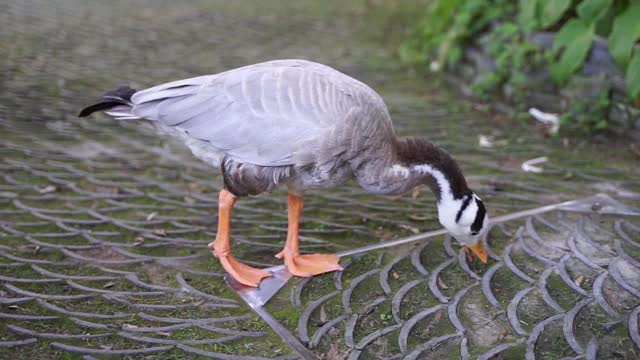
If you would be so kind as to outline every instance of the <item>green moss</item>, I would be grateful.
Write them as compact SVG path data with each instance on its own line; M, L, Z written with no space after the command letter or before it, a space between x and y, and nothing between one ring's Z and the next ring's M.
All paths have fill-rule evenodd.
M421 250L420 257L421 263L427 271L431 272L439 265L444 261L448 259L447 255L443 252L443 240L440 236L429 240L427 245Z
M457 292L470 285L475 281L456 263L447 267L444 271L441 272L439 277L442 285L443 284L446 286L441 286L440 289L444 295L450 297L454 296Z
M548 277L547 282L547 288L549 293L554 300L564 309L569 309L573 307L576 302L580 300L581 296L569 288L559 275L554 273Z
M535 350L536 358L553 360L568 356L573 356L573 351L565 340L562 330L561 322L555 322L554 324L550 324L540 336L537 341Z
M291 330L296 328L300 315L300 309L297 309L291 306L284 307L279 307L270 311L271 315L275 318L287 328Z
M401 312L400 317L405 320L408 319L422 310L441 304L431 293L426 282L423 282L412 289L407 293L401 304Z
M507 307L510 301L518 292L526 287L526 284L515 275L505 266L503 266L495 273L492 279L491 286L493 293L500 304L505 308Z
M532 290L521 302L517 310L518 319L520 320L520 326L527 331L532 331L533 327L538 323L549 317L554 315L556 312L546 304L537 290Z

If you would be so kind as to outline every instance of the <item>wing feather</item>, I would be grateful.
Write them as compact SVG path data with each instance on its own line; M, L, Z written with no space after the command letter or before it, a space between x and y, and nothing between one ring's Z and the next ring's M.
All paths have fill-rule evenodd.
M157 121L165 125L182 130L189 136L207 142L236 161L265 166L294 165L302 146L307 151L314 151L313 144L322 141L319 137L332 133L330 129L346 118L346 113L356 105L356 99L361 99L362 92L367 92L373 106L385 106L378 95L365 85L337 71L323 65L299 60L280 60L243 67L215 75L204 76L167 83L138 92L132 96L133 115Z

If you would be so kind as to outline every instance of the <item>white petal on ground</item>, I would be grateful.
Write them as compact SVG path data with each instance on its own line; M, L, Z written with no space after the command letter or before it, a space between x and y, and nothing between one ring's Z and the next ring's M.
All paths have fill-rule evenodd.
M535 165L547 162L549 158L545 157L540 157L532 159L531 159L524 162L523 163L521 167L523 171L527 172L538 173L542 173L543 171L542 167L534 166Z

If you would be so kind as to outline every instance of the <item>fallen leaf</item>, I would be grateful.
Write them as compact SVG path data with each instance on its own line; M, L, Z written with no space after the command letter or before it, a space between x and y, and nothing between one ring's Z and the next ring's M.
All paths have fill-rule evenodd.
M321 324L323 324L327 322L327 315L324 304L323 304L320 309L320 314L319 316Z
M413 234L417 234L421 231L417 228L406 224L401 224L400 226L401 228L409 231L413 233Z
M440 277L437 278L437 283L440 288L444 289L448 289L448 287Z
M165 229L154 229L153 232L153 234L160 236L167 236L167 233Z
M158 331L154 332L158 335L167 337L171 336L171 333L167 332Z
M109 282L107 283L102 287L105 289L113 287L116 284L113 282Z
M480 147L487 148L491 148L495 145L493 143L493 139L491 137L484 135L479 135L478 138L478 142Z
M124 324L123 323L122 328L126 330L127 329L134 329L138 328L138 326L131 324Z
M549 158L545 157L540 157L532 159L526 161L522 163L521 167L523 171L527 172L538 173L542 173L543 171L542 167L534 166L535 165L547 162Z
M96 186L95 188L95 192L99 193L112 194L118 194L119 192L119 188L110 187L100 186Z
M413 199L417 199L420 195L421 191L419 186L416 186L412 191L412 195L411 195Z
M432 323L436 323L440 321L442 317L442 311L437 311L439 312L436 312L433 318Z
M581 286L581 285L584 280L584 276L582 275L578 276L575 280L576 281L574 281L577 286Z
M134 246L138 247L139 246L143 245L145 241L143 236L138 236L134 238Z
M159 214L157 212L153 212L149 214L146 217L146 221L150 221L154 219L153 218Z
M54 186L50 185L43 188L37 188L37 191L41 194L45 194L54 192L58 189Z
M190 191L199 193L203 193L202 192L204 186L201 184L196 182L192 182L187 185Z
M392 272L392 275L394 279L397 279L401 276L396 272Z
M420 221L424 221L430 218L429 217L428 215L427 215L409 214L408 216L411 220Z
M325 354L323 358L329 360L343 360L347 359L348 353L341 349L340 345L336 342L332 342L329 351Z
M558 132L560 124L559 118L557 114L543 112L535 108L530 108L528 112L535 119L540 122L545 124L550 125L549 132L551 134L555 134Z

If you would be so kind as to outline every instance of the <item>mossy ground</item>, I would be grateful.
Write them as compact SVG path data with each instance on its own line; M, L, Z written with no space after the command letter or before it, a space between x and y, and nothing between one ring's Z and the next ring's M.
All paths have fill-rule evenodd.
M182 146L157 135L144 123L117 123L102 117L77 121L75 114L101 92L126 81L139 88L184 77L213 73L242 65L277 58L305 58L327 63L368 83L386 98L399 135L425 135L457 157L468 177L470 186L483 196L492 217L591 194L602 181L639 192L637 158L620 143L595 139L584 141L547 137L543 132L465 100L445 85L445 80L401 65L394 56L398 43L406 34L406 26L426 2L331 1L261 2L196 1L189 5L146 0L88 4L81 0L9 2L0 14L0 49L0 87L6 91L0 106L0 248L8 256L0 256L0 276L27 279L47 278L30 265L65 276L115 276L115 280L73 280L78 285L96 289L96 296L86 299L46 301L66 311L104 315L126 313L133 315L115 319L85 319L114 326L166 326L137 316L139 312L186 319L250 315L248 319L215 324L228 329L262 331L265 335L198 347L205 350L237 355L278 356L292 352L273 331L229 290L221 278L201 274L224 272L203 245L214 238L217 192L222 186L220 176L205 164L195 161ZM401 196L379 197L365 194L350 182L346 187L307 195L302 230L302 250L332 253L439 228L433 196L425 186ZM359 317L352 334L356 343L376 330L393 327L392 300L401 287L415 280L423 280L403 297L398 315L403 322L429 307L440 305L409 257L414 245L349 257L352 262L340 278L343 290L312 312L307 330L310 335L344 312L341 294L358 276L404 256L389 272L390 294L385 294L377 272L353 289L349 305ZM286 228L286 193L282 191L239 201L233 221L234 255L255 264L276 265L273 256L284 243ZM265 308L294 335L304 306L337 288L333 273L311 279L300 292L301 308L292 306L291 297L303 283L293 279ZM100 291L149 291L123 278L126 272L135 273L139 280L150 285L178 288L177 272L191 286L203 292L236 301L238 308L209 308L196 296L184 292L128 298L134 307L105 298ZM578 318L576 333L582 343L594 332L603 340L601 344L632 358L636 355L621 326L602 332L602 315L588 307ZM454 331L446 310L441 310L418 322L408 338L408 349ZM64 316L55 320L31 321L9 319L8 323L41 333L76 334L101 330L82 328ZM19 352L0 352L0 358L49 359L76 359L82 356L53 349L48 339L40 339L36 345L19 347ZM495 274L490 286L503 309L525 284L504 268ZM473 282L456 261L441 272L437 286L449 298ZM530 293L517 312L526 331L553 313L539 301L537 290ZM313 351L338 358L350 351L344 342L347 317L324 337ZM458 314L464 323L478 321L463 310L477 307L479 312L496 316L494 323L505 324L505 315L496 315L477 286L462 300ZM44 295L77 295L86 293L64 282L42 283L3 281L20 289ZM421 249L418 259L429 274L447 259L443 237L435 237ZM360 358L399 354L398 328L367 345ZM68 345L122 349L150 345L115 336L88 340L64 340ZM580 300L555 273L546 288L566 311ZM487 241L500 257L522 223L505 223L507 234L494 227ZM2 313L18 315L61 315L32 301L0 307ZM172 340L213 339L221 334L194 327L171 331ZM536 279L542 266L515 248L511 255L517 267ZM538 354L550 358L572 354L553 332ZM429 357L459 357L459 338L435 347ZM521 172L521 162L540 155L550 158L541 174ZM469 352L475 357L495 345L514 339L508 332L497 343L482 343L470 335ZM586 276L581 286L590 292L594 274L569 262L571 277ZM194 358L177 349L144 357L150 359ZM142 310L134 305L190 305L172 310ZM0 342L25 338L1 326ZM494 148L478 147L478 134L494 138ZM153 257L144 263L117 264L134 256ZM96 262L74 261L60 246ZM614 308L627 311L638 304L626 298ZM610 218L595 218L608 232L615 232ZM481 277L487 268L475 260L469 268ZM522 345L502 353L503 358L522 355ZM622 241L623 250L638 259L638 249ZM608 294L624 290L606 282ZM0 297L20 297L2 287ZM552 232L539 232L545 239ZM608 243L606 236L595 241Z

